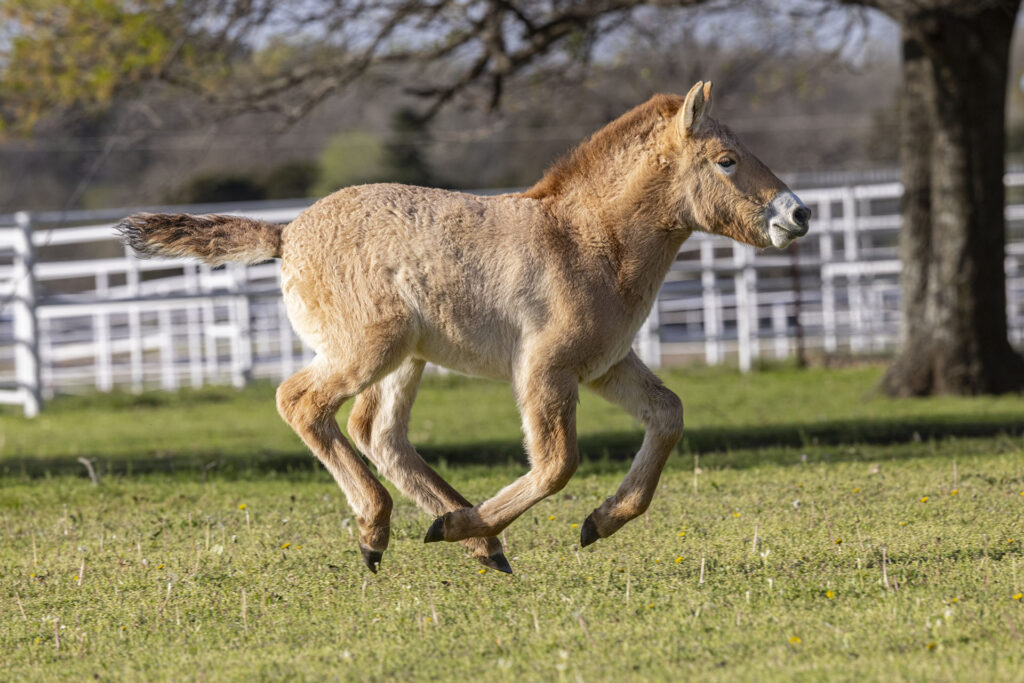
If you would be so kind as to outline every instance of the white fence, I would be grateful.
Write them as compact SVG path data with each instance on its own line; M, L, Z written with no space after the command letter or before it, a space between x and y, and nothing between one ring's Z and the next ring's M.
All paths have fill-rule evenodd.
M0 402L21 404L27 416L37 414L43 400L57 393L89 390L165 388L229 382L239 386L253 378L284 378L311 358L290 328L279 293L278 263L217 268L183 261L142 261L125 253L112 229L118 218L131 211L0 217ZM683 245L654 309L635 342L638 353L652 366L675 364L694 359L716 364L734 360L745 371L761 357L786 358L803 349L845 354L885 353L898 344L900 294L897 250L899 183L798 191L814 213L810 234L787 251L757 250L717 237L697 233ZM1024 342L1024 205L1007 206L1010 232L1006 261L1011 342ZM232 211L276 222L290 221L305 205L261 205L178 208L188 212ZM1024 174L1008 174L1007 185L1024 188ZM85 225L60 228L51 226L58 221Z

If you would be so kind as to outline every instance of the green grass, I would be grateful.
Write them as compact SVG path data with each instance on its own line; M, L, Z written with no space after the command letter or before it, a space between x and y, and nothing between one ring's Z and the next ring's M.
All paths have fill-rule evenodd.
M421 544L430 519L395 492L393 539L378 576L360 564L351 516L337 488L275 416L270 388L60 399L36 422L0 414L0 605L0 657L6 678L18 679L344 679L629 680L705 678L714 680L925 679L1023 679L1024 585L1024 397L890 401L873 394L878 368L831 370L777 370L749 376L705 368L665 375L687 404L687 440L669 464L649 514L584 551L577 550L578 524L620 482L639 434L631 421L587 394L581 398L580 429L585 461L568 488L524 514L504 535L515 576L481 570L456 544ZM483 499L522 473L517 416L506 386L453 378L431 378L418 400L411 435L453 484L473 500ZM75 457L95 457L103 479L93 487Z

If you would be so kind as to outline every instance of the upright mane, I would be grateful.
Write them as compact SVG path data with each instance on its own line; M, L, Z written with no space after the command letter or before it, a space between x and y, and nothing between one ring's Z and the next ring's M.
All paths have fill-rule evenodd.
M683 103L683 98L676 95L666 94L656 94L646 102L635 107L607 124L552 164L541 179L524 193L525 197L539 199L560 194L569 178L586 173L612 152L630 140L644 140L650 135L658 123L677 114Z

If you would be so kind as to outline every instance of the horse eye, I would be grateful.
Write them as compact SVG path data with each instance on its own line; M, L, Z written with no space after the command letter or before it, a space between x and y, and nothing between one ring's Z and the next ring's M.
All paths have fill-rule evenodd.
M720 167L725 168L733 167L736 163L736 161L730 158L723 158L717 162Z

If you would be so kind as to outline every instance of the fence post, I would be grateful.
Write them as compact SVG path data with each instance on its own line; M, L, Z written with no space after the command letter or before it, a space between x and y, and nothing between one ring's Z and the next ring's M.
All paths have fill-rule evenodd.
M13 275L14 279L13 319L15 346L16 381L23 398L23 410L26 417L35 417L42 407L41 369L40 365L35 274L34 269L35 261L31 217L28 212L18 212L15 217L19 229L16 237Z
M718 365L722 360L720 341L720 312L714 267L714 244L710 239L704 238L700 245L700 257L702 269L702 290L703 318L705 342L705 360L708 365Z
M639 330L636 342L639 358L647 365L652 368L659 368L661 363L659 298L656 294L652 309Z
M751 371L753 353L751 347L750 294L748 287L749 283L746 276L747 254L745 246L735 242L733 248L734 286L735 296L738 356L738 363L740 371L745 373Z

